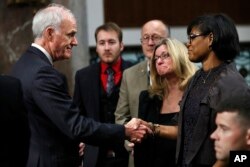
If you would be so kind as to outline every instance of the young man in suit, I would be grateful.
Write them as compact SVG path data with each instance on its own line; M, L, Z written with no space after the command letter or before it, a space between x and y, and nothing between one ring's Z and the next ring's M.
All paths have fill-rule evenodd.
M74 100L81 110L83 115L87 117L93 118L94 120L106 123L115 123L115 119L114 114L119 96L119 90L123 71L127 68L131 66L131 63L126 61L122 59L121 54L124 48L124 45L122 41L122 31L120 27L114 23L110 22L102 25L97 28L95 32L96 47L96 51L99 57L100 61L99 63L96 63L77 71L75 79L75 85ZM127 167L128 163L128 154L123 145L123 143L116 145L107 147L105 146L98 147L86 145L86 147L84 150L84 167ZM109 75L107 71L110 67L113 71L112 82L113 82L112 87L110 92L109 88Z
M117 124L124 124L130 120L131 118L138 117L139 97L141 90L147 90L150 83L149 74L149 66L150 60L153 55L154 47L160 40L169 36L169 29L167 25L160 20L150 20L143 25L141 31L141 42L142 50L146 60L124 71L124 72L120 89L119 98L117 106L115 113L116 121ZM129 165L131 167L133 166L133 156L130 156L130 160ZM128 147L127 147L129 143L126 140L125 145L128 151L132 150Z
M134 141L140 142L141 138L145 135L146 131L150 131L147 127L143 125L141 120L134 120L124 126L100 123L96 122L81 115L79 110L73 102L68 92L67 83L65 76L57 71L53 66L53 62L70 58L72 54L72 48L78 44L76 37L77 28L76 19L70 10L61 5L55 4L51 4L45 8L38 11L34 17L32 25L33 34L35 38L34 42L21 57L12 69L12 75L21 80L24 96L24 102L28 112L31 132L29 155L27 165L29 167L78 167L80 159L78 151L80 140L89 144L98 145L112 144L116 142L119 143L126 138L130 138Z
M1 145L0 154L0 167L14 167L18 166L21 167L25 167L28 155L29 135L30 135L29 131L27 115L23 102L22 95L22 90L20 81L18 79L8 76L0 75L0 109L1 113L0 128L1 136L0 141Z

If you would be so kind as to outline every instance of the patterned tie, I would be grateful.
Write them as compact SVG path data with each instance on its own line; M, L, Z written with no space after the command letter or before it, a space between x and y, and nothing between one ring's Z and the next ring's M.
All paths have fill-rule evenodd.
M106 71L108 76L107 81L107 85L106 86L107 90L106 88L107 94L109 96L110 96L113 90L114 85L115 87L114 78L114 72L112 68L110 67L108 67Z

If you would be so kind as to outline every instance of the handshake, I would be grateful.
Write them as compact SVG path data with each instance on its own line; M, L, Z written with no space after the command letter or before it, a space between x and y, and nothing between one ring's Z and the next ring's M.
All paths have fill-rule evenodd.
M146 137L146 136L150 134L153 135L156 133L156 128L158 125L150 123L151 122L146 122L140 119L136 118L132 118L126 125L125 123L125 134L131 142L136 143L140 143L142 139Z
M129 122L124 125L125 127L125 135L129 141L129 143L126 139L126 143L125 146L128 151L131 151L133 148L135 143L139 143L141 142L143 138L147 137L149 135L160 135L160 131L160 127L163 128L163 126L158 124L152 124L154 123L144 121L138 118L132 118ZM79 156L83 156L85 147L85 145L84 143L80 143L79 146ZM173 131L175 135L173 136L177 136L177 132L176 130L172 130ZM161 135L164 134L162 130L161 132ZM171 126L172 127L171 129L175 128L172 126ZM172 137L175 138L177 137ZM171 130L169 131L171 132Z

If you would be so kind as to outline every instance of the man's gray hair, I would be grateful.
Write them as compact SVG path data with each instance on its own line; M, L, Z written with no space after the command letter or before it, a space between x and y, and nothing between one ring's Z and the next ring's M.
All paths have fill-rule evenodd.
M35 15L32 22L32 29L34 38L38 38L42 37L42 34L44 30L48 27L52 27L56 29L56 30L60 30L60 25L63 19L74 19L75 21L75 17L71 11L62 5L53 3L44 8L39 10Z

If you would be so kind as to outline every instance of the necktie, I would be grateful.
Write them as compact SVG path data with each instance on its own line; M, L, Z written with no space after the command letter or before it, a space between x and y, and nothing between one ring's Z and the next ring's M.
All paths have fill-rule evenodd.
M107 81L107 85L106 86L107 90L106 88L107 94L109 97L111 93L112 93L114 85L115 87L114 78L114 72L112 68L110 67L108 67L106 71L108 76Z
M148 83L148 85L151 85L150 72L149 70L147 73Z

